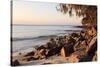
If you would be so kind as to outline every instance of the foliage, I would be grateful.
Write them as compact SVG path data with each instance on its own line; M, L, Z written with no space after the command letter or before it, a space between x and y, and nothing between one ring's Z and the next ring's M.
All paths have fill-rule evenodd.
M73 16L73 12L75 12L75 15L81 17L82 16L83 17L82 22L83 25L86 26L92 26L96 27L97 25L97 6L85 5L79 5L71 4L67 4L59 3L61 4L57 5L56 9L58 10L56 11L59 11L63 13L64 14L69 14L70 17Z

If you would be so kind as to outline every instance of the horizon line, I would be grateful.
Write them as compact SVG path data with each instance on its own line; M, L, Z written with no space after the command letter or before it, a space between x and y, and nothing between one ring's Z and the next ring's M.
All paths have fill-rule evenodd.
M36 24L38 25L34 24L12 24L10 25L14 25L23 26L21 25L26 26L52 26L50 25L55 26L83 26L81 25L68 25L70 24L66 25L51 25L53 24L48 25L50 24L46 25L45 24L43 25L39 24L41 25Z

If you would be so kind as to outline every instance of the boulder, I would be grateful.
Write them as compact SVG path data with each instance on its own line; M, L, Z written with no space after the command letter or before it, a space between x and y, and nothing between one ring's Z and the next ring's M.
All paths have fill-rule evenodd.
M66 45L70 44L73 45L77 42L76 41L71 35L68 40L68 43Z
M79 37L79 34L77 33L72 33L71 36L74 37Z
M10 64L13 66L19 66L20 64L21 63L17 60L14 61Z
M50 41L51 44L50 47L53 48L57 47L56 40L53 38L51 38Z
M73 58L69 61L74 62L86 62L91 61L91 59L92 57L82 51L76 51L70 55L73 56L70 58Z
M93 37L88 46L89 50L94 44L95 46L96 40L97 42L97 37L95 37L97 36Z
M61 49L60 55L61 53L61 56L66 57L66 55L64 47Z
M86 50L86 49L88 45L85 40L84 41L80 41L75 44L74 49L75 51L82 50Z
M42 49L40 50L38 56L39 54L40 59L44 58L46 55L46 49Z
M38 57L40 59L45 58L47 54L48 50L49 49L41 49L36 51L35 52L34 57Z
M47 42L46 45L43 46L47 49L51 49L52 47L52 43L51 42Z
M93 36L95 36L97 33L96 29L93 27L92 27L87 31L88 35Z
M33 51L28 53L23 57L31 56L34 56L35 52Z
M73 47L74 46L70 44L68 45L67 45L63 47L62 48L60 54L61 52L61 56L66 57L70 55L70 54L74 52Z
M96 50L97 52L97 37L94 37L90 42L87 48L87 52L89 56L90 54L92 57L95 53Z
M79 62L86 62L94 60L96 59L95 52L97 49L97 41L95 36L93 39L92 37L92 39L88 45L85 50L85 52L83 51L79 52L80 54L80 58ZM81 56L81 54L82 54L82 55ZM94 56L94 59L93 58Z
M43 45L39 47L38 46L37 50L45 49L44 45Z
M56 47L54 48L53 48L47 51L49 52L47 54L46 57L49 57L53 55L59 54L62 47Z

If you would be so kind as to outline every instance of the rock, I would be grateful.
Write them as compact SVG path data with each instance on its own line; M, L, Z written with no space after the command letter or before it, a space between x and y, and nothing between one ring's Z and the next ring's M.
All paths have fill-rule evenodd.
M61 52L61 56L66 57L70 55L70 54L74 52L73 47L74 46L70 44L68 45L67 45L63 47L62 48L60 54Z
M80 57L79 63L80 62L87 62L92 61L92 56L87 55Z
M64 58L68 61L67 62L71 63L75 63L79 61L78 55L74 53L72 54L68 57Z
M79 41L87 40L86 39L86 31L84 30L85 31L81 31L80 34Z
M49 42L47 42L44 46L43 44L43 48L40 49L51 49L57 47L56 40L53 38L51 38Z
M79 57L80 55L79 60L80 58L79 62L86 62L94 60L93 59L93 55L95 60L95 55L94 57L95 52L97 49L97 42L96 37L94 37L87 46L87 47L81 44L83 46L81 48L76 51L79 52ZM83 48L84 48L84 50L79 50ZM84 43L84 42L83 41L83 43ZM77 46L77 48L78 48L78 47Z
M40 58L30 57L26 59L28 60L26 61L38 60Z
M71 62L69 63L77 63L79 60L78 55L72 54L70 57L69 61Z
M12 62L11 65L14 66L19 66L20 64L18 60L16 60Z
M33 57L37 59L34 60L38 60L40 57L37 55L36 55Z
M34 57L38 57L40 59L45 58L47 54L47 50L49 49L40 49L42 50L37 50L34 55Z
M39 55L40 59L44 58L46 55L46 49L42 49L39 51Z
M51 43L48 42L44 45L45 49L49 49L49 44Z
M36 58L40 58L40 50L36 50L38 51L35 51L34 57Z
M80 41L75 44L74 49L75 52L79 52L80 56L83 56L87 54L87 49L88 45L85 40L84 41Z
M67 44L73 44L73 46L76 42L76 40L71 36L70 36Z
M45 48L50 49L52 48L52 46L51 42L47 42L45 46Z
M92 46L93 44L94 46L97 40L97 37L95 37L97 36L93 37L88 46L89 50Z
M68 42L68 37L65 35L62 40L62 45L60 46L65 46Z
M60 52L61 56L66 57L66 55L64 47L61 49L61 54Z
M74 47L74 51L86 51L88 45L87 44L85 40L84 41L80 41L76 43Z
M80 36L76 33L72 33L71 36L74 37L78 37Z
M87 54L83 54L85 53L82 51L76 51L72 53L70 57L70 62L86 62L91 61L91 59L92 57Z
M44 49L42 49L39 51L41 55L46 55L46 50Z
M49 52L47 54L46 57L49 57L53 55L59 54L62 47L56 47L54 48L53 48L47 51Z
M51 38L50 41L51 44L50 47L53 48L57 47L56 40L53 38Z
M39 47L38 46L37 50L45 49L44 45L43 45Z
M64 45L64 40L62 36L59 36L58 40L58 44L57 42L58 46L64 46L65 44Z
M88 54L88 55L92 56L96 53L94 52L97 51L97 37L94 37L89 44L87 50L86 50Z
M97 61L97 52L95 52L95 54L92 59L93 61Z
M89 28L88 32L87 30L88 35L93 36L97 35L97 32L95 28L94 27L90 27L92 28Z
M31 56L34 56L35 52L33 51L28 53L23 57Z

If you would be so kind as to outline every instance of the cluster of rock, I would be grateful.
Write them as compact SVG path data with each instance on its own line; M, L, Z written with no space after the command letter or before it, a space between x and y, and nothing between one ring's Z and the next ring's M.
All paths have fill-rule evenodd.
M51 56L56 55L64 57L64 58L70 62L74 62L72 63L79 62L94 61L98 60L97 59L97 33L95 28L93 26L92 28L88 30L84 30L80 32L76 33L76 32L71 34L67 36L66 35L64 36L60 36L56 38L51 38L49 42L48 42L44 45L40 46L36 48L36 51L34 51L30 52L23 56L27 58L26 60L29 61L43 59L43 58L47 59ZM17 61L19 60L16 60L12 62L12 65L19 65L21 64Z

